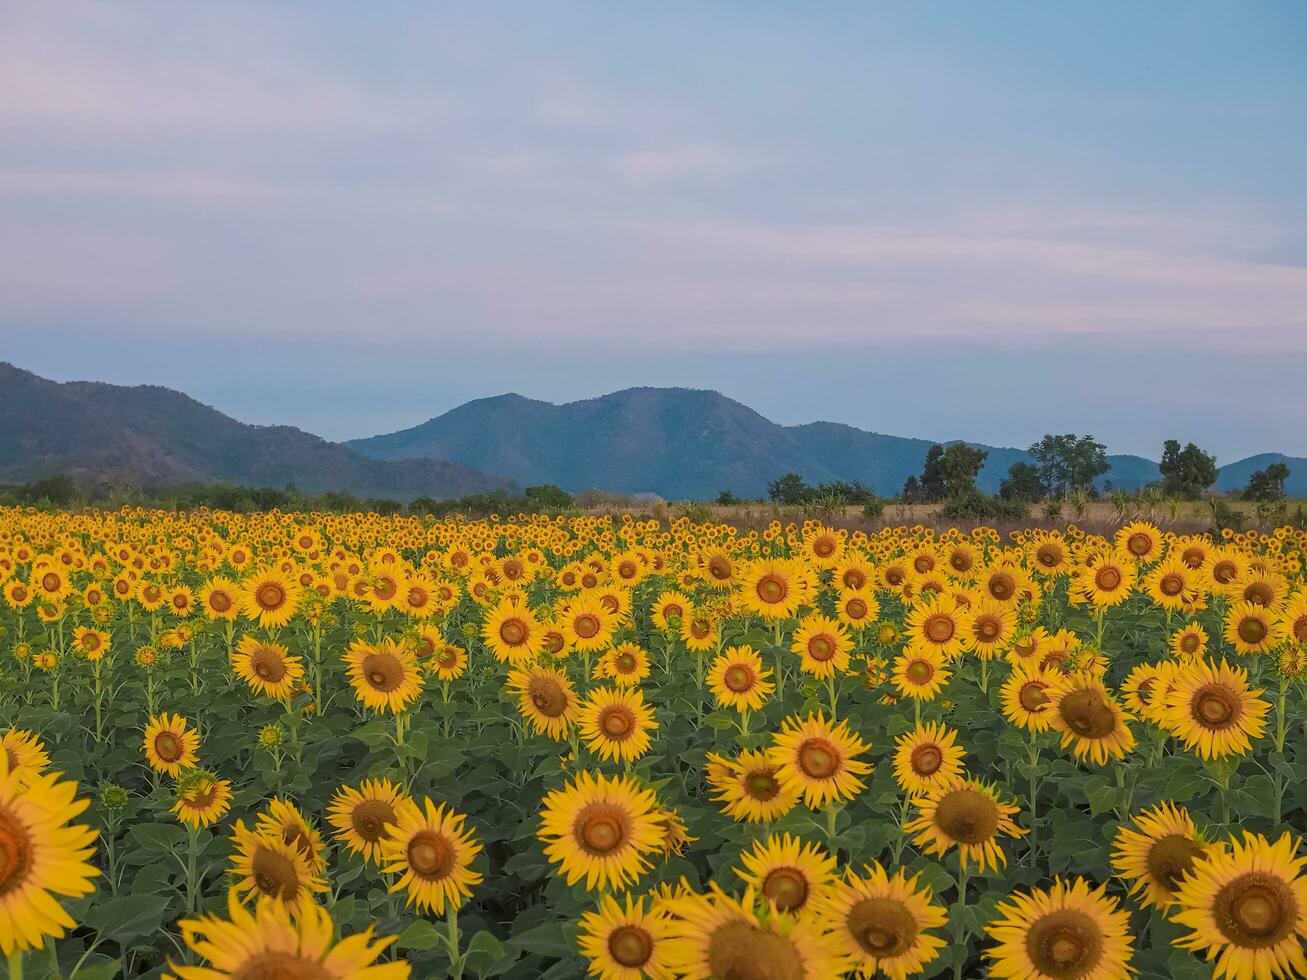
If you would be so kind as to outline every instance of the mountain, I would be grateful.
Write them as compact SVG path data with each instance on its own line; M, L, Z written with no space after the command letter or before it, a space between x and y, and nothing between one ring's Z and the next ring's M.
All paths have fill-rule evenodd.
M884 435L829 421L782 427L742 404L710 390L633 388L586 400L557 405L512 394L472 401L413 428L345 443L364 455L389 461L434 456L502 474L523 484L552 483L573 491L594 487L618 493L653 492L670 499L706 499L726 488L745 498L764 496L769 482L788 471L799 472L811 483L858 480L883 495L897 494L907 476L918 473L932 441ZM1113 469L1105 478L1118 488L1133 489L1159 477L1157 464L1138 456L1109 456ZM990 452L978 484L993 493L1013 463L1030 459L1023 449L981 446Z
M389 462L370 458L292 427L245 425L174 390L153 386L126 387L94 382L56 383L0 361L0 482L22 482L61 472L86 481L120 481L140 487L192 482L281 487L293 483L307 492L347 491L361 497L408 499L421 495L443 498L513 487L510 481L454 463L426 457Z
M1212 488L1220 493L1240 490L1244 488L1253 472L1266 469L1270 465L1277 462L1282 463L1289 467L1290 474L1285 483L1286 494L1291 497L1307 496L1307 459L1292 457L1277 453L1262 453L1228 464L1220 468L1217 480Z

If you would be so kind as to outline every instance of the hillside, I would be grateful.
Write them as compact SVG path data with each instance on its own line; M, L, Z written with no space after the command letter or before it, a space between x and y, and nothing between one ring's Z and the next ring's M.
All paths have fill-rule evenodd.
M573 491L593 487L620 493L651 491L672 499L705 499L726 488L745 498L763 496L769 482L787 471L800 472L810 483L857 479L885 496L899 492L906 477L919 472L931 441L880 434L837 423L819 422L787 427L776 424L744 405L710 390L634 388L587 400L558 405L511 394L472 401L410 429L345 443L365 455L388 460L436 456L501 474L523 483L551 482ZM1104 478L1130 490L1158 477L1156 464L1136 456L1112 456L1113 471ZM984 446L991 453L979 481L981 488L993 493L1013 463L1028 458L1022 449Z
M445 498L509 487L511 482L453 463L426 458L391 461L372 459L293 427L245 425L174 390L153 386L126 387L94 382L53 382L0 361L0 482L19 482L65 472L80 480L120 482L130 486L153 486L195 482L281 487L293 483L308 492L347 491L362 497L409 499L422 495Z

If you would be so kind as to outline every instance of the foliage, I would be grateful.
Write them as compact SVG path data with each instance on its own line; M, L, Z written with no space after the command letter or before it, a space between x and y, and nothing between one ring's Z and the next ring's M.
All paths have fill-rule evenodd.
M1061 435L1047 434L1028 449L1039 472L1039 477L1047 495L1064 497L1073 490L1091 488L1096 479L1109 471L1110 465L1106 455L1106 447L1088 435L1065 434Z
M1243 492L1243 500L1271 502L1282 500L1285 496L1284 484L1290 474L1290 470L1285 464L1277 462L1269 465L1263 470L1254 472L1250 477L1247 485Z
M1165 442L1159 468L1163 478L1163 488L1166 493L1190 500L1196 499L1216 481L1218 470L1215 457L1207 453L1190 441L1182 450L1178 440L1170 439Z
M1018 500L1033 502L1041 500L1046 493L1038 468L1025 462L1016 462L1009 469L1008 477L1001 482L999 496L1007 500Z

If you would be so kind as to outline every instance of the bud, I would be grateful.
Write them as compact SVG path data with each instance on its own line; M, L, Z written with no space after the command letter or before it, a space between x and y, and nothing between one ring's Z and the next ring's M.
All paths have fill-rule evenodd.
M106 784L100 791L100 803L107 810L116 811L124 809L129 799L128 792L121 786L114 784Z
M275 723L271 723L263 726L259 733L258 739L260 746L266 749L274 748L280 745L283 739L283 732L281 726Z

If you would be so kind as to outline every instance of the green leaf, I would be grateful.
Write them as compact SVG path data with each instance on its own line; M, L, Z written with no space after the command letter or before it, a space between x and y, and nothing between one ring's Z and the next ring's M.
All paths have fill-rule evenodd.
M122 960L113 960L108 962L98 963L92 966L88 966L78 969L70 976L70 980L115 980L121 975L122 965Z
M502 943L491 932L483 930L476 933L469 942L466 950L464 964L465 968L474 972L478 977L482 977L505 957L506 951Z
M158 932L163 924L170 901L170 897L154 894L129 894L93 905L85 914L84 922L99 933L123 946L129 945L132 940Z
M401 949L424 950L431 950L443 945L445 937L432 923L426 920L419 919L411 923L400 935L396 943L396 947Z
M130 828L131 835L144 850L161 853L170 853L186 843L187 831L179 825L157 823L136 825Z

